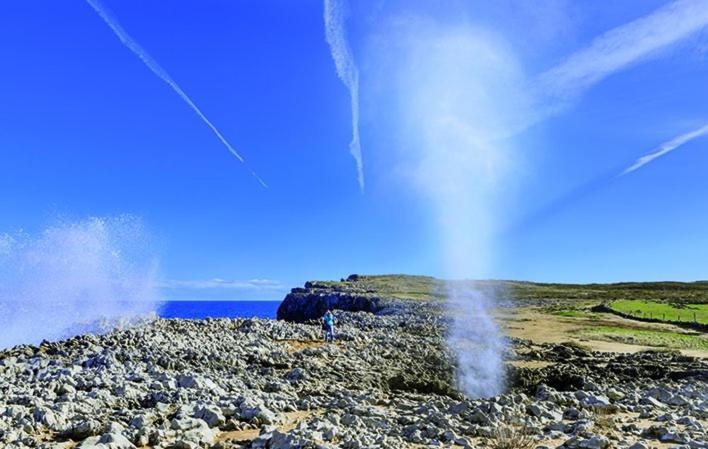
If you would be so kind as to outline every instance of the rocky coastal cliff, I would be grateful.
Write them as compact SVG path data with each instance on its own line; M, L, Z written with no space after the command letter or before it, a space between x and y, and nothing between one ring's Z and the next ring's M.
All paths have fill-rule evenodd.
M507 356L508 391L493 398L468 399L455 388L454 358L444 343L446 321L435 292L421 292L415 278L403 291L381 279L352 279L343 283L311 283L289 294L279 312L280 320L241 319L171 320L161 319L130 329L33 346L20 346L0 352L0 447L57 449L226 448L393 448L454 447L603 449L664 447L705 448L708 413L708 367L705 361L674 353L646 352L619 354L595 352L573 345L537 343L510 338ZM338 338L334 344L323 343L319 325L309 321L323 307L336 307Z
M407 306L406 301L390 296L386 296L389 292L363 282L365 278L355 274L338 282L332 282L312 281L306 282L304 288L293 288L280 305L277 312L277 318L281 320L300 322L319 319L328 310L333 309L354 312L366 312L377 314L393 313L405 310Z

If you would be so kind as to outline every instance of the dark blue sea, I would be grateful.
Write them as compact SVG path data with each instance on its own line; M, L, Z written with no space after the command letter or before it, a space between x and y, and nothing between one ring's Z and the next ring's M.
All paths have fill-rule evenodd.
M201 319L208 318L250 318L254 317L275 319L276 315L277 309L281 301L167 301L158 311L159 316L163 318Z

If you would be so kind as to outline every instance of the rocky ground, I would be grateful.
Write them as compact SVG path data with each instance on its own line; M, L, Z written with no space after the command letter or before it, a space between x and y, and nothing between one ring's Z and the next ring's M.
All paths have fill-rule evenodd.
M232 448L356 448L487 447L501 449L555 447L590 449L621 448L707 448L706 431L708 416L708 364L703 360L672 353L646 352L626 355L591 352L575 345L541 344L515 338L508 342L507 392L493 398L467 399L454 386L454 358L444 346L445 320L436 301L386 301L367 311L338 311L338 340L331 344L322 343L320 327L300 316L302 323L254 319L160 320L99 336L87 335L56 343L17 347L0 353L0 446L4 448ZM336 306L338 293L312 287L295 293L296 301L327 301L318 307ZM287 307L294 314L292 298Z

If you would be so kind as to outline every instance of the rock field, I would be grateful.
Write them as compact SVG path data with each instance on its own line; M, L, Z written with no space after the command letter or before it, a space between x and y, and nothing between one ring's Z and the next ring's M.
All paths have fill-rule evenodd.
M368 311L335 311L338 321L336 343L324 344L319 325L309 320L310 308L299 315L298 322L253 319L159 320L102 335L84 335L60 342L12 348L0 353L0 448L31 448L129 449L138 448L363 448L488 447L494 449L527 449L556 447L588 449L708 448L708 363L674 353L644 352L630 355L590 352L575 345L536 344L522 340L508 341L507 392L493 398L468 399L455 388L455 358L444 346L445 320L437 302L388 301ZM336 305L337 292L327 292L327 307ZM298 299L309 293L298 288ZM288 314L299 314L291 303Z

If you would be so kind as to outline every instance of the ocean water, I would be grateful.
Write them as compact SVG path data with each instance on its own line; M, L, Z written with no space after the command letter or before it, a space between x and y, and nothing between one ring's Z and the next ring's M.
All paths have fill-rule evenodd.
M206 318L250 318L254 317L275 319L278 307L281 301L166 301L158 310L158 315L163 318L203 319Z
M168 301L161 304L156 311L161 318L199 319L212 318L254 318L275 319L277 315L277 309L282 301ZM20 344L32 344L37 345L43 340L58 341L78 335L89 333L103 333L113 328L111 321L96 320L90 321L78 321L62 328L48 332L38 332L31 328L27 329L17 325L10 333L0 320L0 350ZM30 314L31 310L25 304L9 303L0 302L0 318L8 315L10 310L16 313ZM132 310L130 302L124 305L126 310ZM52 304L53 310L62 306L59 304ZM90 307L92 303L87 303L85 307Z

